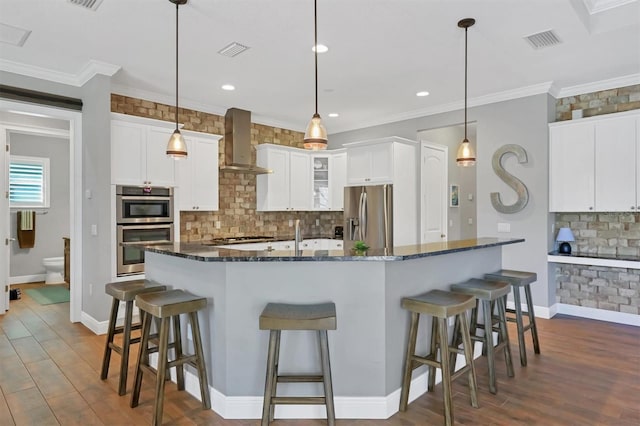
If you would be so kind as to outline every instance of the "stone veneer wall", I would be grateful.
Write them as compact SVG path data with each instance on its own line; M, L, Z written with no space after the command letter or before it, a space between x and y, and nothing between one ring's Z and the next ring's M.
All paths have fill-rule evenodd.
M640 315L640 270L621 268L565 264L556 264L555 270L557 287L556 294L560 303ZM565 227L571 228L576 240L572 245L572 251L596 256L609 255L639 257L640 253L640 213L556 213L556 228Z
M557 289L556 293L560 303L607 310L631 314L640 314L640 270L620 268L580 265L556 264Z
M583 117L588 117L636 109L640 109L640 85L633 85L620 88L613 89L556 99L556 121L572 120L572 110L583 110Z
M333 236L333 226L342 224L343 212L256 212L256 175L219 172L219 211L180 212L180 233L182 242L198 242L224 237L249 235L288 236L293 234L293 228L289 226L289 219L301 219L303 236ZM112 94L111 99L111 112L119 113L167 121L175 121L174 107L149 101ZM303 148L303 133L252 123L251 128L252 145L267 143ZM179 108L179 121L184 124L184 129L224 136L224 116L181 108ZM224 137L219 143L219 156L218 161L221 165L224 157ZM220 222L220 228L216 229L216 222ZM255 164L255 149L252 157Z
M557 213L555 225L557 230L561 227L570 227L576 240L572 245L572 251L583 254L629 256L640 257L640 213Z

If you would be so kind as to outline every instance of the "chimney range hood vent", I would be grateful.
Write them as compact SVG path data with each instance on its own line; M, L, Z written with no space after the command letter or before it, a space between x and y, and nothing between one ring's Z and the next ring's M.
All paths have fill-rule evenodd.
M229 108L225 115L225 132L224 143L225 147L224 164L220 169L221 171L241 173L258 174L263 174L272 173L272 170L256 166L251 164L252 153L251 138L251 112L235 108Z

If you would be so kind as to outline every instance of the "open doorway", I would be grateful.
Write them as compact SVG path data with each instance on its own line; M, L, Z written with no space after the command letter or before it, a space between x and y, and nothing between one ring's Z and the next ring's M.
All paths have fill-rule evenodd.
M23 157L37 157L38 145L49 144L49 151L40 149L41 155L53 155L57 158L55 166L58 171L63 162L66 168L61 179L56 180L56 187L49 196L64 199L55 213L50 209L35 209L36 228L41 238L37 250L21 250L13 240L16 234L18 223L15 209L11 211L8 198L3 196L0 205L2 221L0 225L0 235L4 243L1 250L6 262L0 262L0 278L4 284L5 297L0 298L0 315L10 308L9 287L13 282L35 280L47 277L41 274L45 269L35 269L36 262L41 264L44 257L55 257L64 256L64 240L60 237L59 246L55 249L55 242L49 243L44 241L56 237L57 233L49 229L56 227L64 232L72 243L69 253L70 267L68 276L70 283L70 300L69 317L72 322L80 321L82 309L82 230L81 223L82 211L81 196L82 178L81 169L82 165L81 116L80 112L4 100L0 100L0 146L14 145L16 154L21 153ZM4 191L8 191L9 185L8 181L10 157L14 149L2 149L3 155L0 164L0 183ZM52 145L59 145L56 154L52 154ZM60 150L66 157L66 161L60 160ZM28 273L37 270L40 274ZM64 217L58 217L61 213Z

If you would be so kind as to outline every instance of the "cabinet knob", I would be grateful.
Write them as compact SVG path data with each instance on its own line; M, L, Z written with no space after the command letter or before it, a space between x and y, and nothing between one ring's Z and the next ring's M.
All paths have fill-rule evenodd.
M631 210L634 210L635 208L635 206L631 206Z
M593 210L593 209L592 205L590 208L589 206L589 210Z

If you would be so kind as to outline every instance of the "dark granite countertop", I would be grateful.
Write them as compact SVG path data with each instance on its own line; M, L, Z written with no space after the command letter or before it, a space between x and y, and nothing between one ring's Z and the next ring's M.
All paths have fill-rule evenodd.
M271 250L257 251L226 249L208 245L189 243L178 243L141 246L145 251L207 262L283 261L400 261L459 252L500 246L524 242L524 239L478 238L474 239L394 247L390 252L383 249L370 249L365 254L357 255L339 250L304 250L298 255L292 250Z
M561 254L556 251L552 251L547 254L554 256L559 256L571 258L582 258L595 259L614 260L631 261L640 262L640 257L636 256L628 255L622 255L618 254L614 255L608 254L586 253L582 252L578 253L573 252L570 254Z

